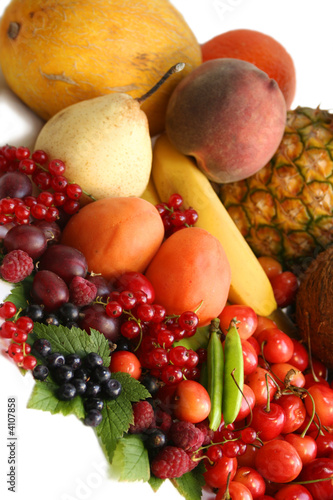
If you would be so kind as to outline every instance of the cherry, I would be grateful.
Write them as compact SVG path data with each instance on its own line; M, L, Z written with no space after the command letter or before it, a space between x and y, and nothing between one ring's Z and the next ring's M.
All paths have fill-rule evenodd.
M258 364L258 357L256 352L255 349L251 343L246 340L241 340L243 355L244 376L246 376L251 373L255 370Z
M284 436L285 440L294 446L300 457L302 461L303 466L311 461L316 458L317 454L317 445L315 440L313 437L306 435L305 436L298 434L293 433L289 433Z
M305 420L306 413L306 409L304 404L302 400L299 396L292 394L286 394L279 397L275 402L282 407L284 411L285 417L285 422L282 430L281 431L282 434L286 434L294 432L302 425Z
M266 442L262 447L257 450L255 457L255 469L267 480L273 482L284 483L293 481L298 476L302 469L302 462L295 448L291 444L286 441L278 439Z
M285 486L278 490L275 496L275 500L312 500L314 498L306 487L306 485L296 484L291 484Z
M236 481L232 481L229 483L228 490L229 498L233 499L242 500L253 500L253 497L250 490L248 489L246 485ZM225 496L226 492L226 488L222 488L217 492L216 499L217 500L223 500L228 497Z
M257 327L258 321L257 316L255 312L252 308L248 306L238 305L226 305L219 316L220 322L220 327L224 334L226 334L232 320L236 319L238 332L242 340L250 337L255 331Z
M271 283L276 301L279 307L283 308L290 305L294 302L296 295L298 287L298 282L297 278L295 274L289 271L285 271L271 278Z
M314 402L316 414L317 415L314 420L318 423L318 417L321 425L325 427L333 427L333 390L329 387L323 384L315 384L308 389L308 393L313 397ZM304 401L307 412L310 417L313 410L313 404L311 399L307 396Z
M259 344L263 350L263 354L267 362L272 363L280 363L289 361L293 353L294 347L291 338L278 328L268 328L259 333L256 338Z
M112 373L118 372L122 372L127 373L137 380L141 377L142 370L140 361L134 353L127 351L117 351L112 353L110 366L109 368Z
M177 386L174 397L175 404L174 411L175 417L181 420L186 420L193 423L197 423L202 421L208 417L211 407L211 403L209 395L206 389L199 383L193 380L182 380Z
M300 477L301 481L313 481L306 484L306 488L310 491L314 499L327 500L331 500L333 497L333 485L332 480L325 480L317 482L315 480L321 479L328 478L333 476L333 460L329 458L316 458L309 463L305 465L301 473Z
M285 421L285 415L282 407L275 403L270 403L269 406L260 404L255 406L252 411L252 416L251 427L253 427L259 435L263 441L268 441L273 439L277 437L281 432L283 428Z
M223 457L213 465L207 465L206 468L207 469L204 473L205 483L212 488L223 488L227 484L228 476L231 482L236 473L237 467L237 460L236 458Z
M243 466L238 468L234 477L234 481L241 483L247 487L250 491L254 499L264 494L266 489L266 485L264 480L262 476L254 469L250 467Z

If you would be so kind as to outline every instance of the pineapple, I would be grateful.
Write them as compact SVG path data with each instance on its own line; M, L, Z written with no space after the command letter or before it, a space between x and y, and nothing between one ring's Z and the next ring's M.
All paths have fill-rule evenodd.
M333 242L333 115L324 110L300 107L288 112L285 133L277 151L269 163L254 175L242 181L216 186L221 200L254 252L258 256L268 255L276 258L286 265L305 258L312 257Z

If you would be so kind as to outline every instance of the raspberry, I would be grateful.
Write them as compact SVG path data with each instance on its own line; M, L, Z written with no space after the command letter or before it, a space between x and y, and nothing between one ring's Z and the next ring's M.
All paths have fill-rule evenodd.
M133 412L134 424L130 425L129 432L133 434L141 433L142 432L150 427L154 419L154 411L152 405L147 401L140 401L133 404L132 409L133 407Z
M153 427L156 428L160 429L162 431L166 434L168 434L172 424L172 418L170 414L158 408L155 411L155 418L153 423Z
M6 254L3 260L2 264L0 268L0 272L3 279L9 282L13 283L17 283L23 280L31 274L33 270L34 266L33 260L24 250L16 249L18 250L13 250Z
M88 305L96 298L97 294L97 287L91 282L81 277L77 276L72 279L69 287L70 297L70 301L76 305L80 307Z
M166 446L155 456L151 463L151 470L154 475L159 478L163 479L180 477L184 474L189 471L191 465L191 461L189 457L186 452L182 449L174 446Z
M198 427L197 429L193 423L183 421L177 421L172 424L169 437L173 442L176 446L181 448L188 452L192 452L198 450L203 443L205 436Z
M203 451L202 449L195 452L186 452L189 457L190 461L188 472L193 470L200 462L203 455Z
M209 445L213 440L214 435L214 431L209 427L209 422L206 420L204 420L204 421L197 424L196 425L197 429L198 427L204 435L204 440L202 444L205 446Z

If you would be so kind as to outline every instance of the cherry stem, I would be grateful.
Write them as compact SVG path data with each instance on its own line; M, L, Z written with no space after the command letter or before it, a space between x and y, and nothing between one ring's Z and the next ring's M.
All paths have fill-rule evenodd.
M160 86L173 74L179 72L183 70L185 66L185 63L181 62L179 62L170 68L162 77L149 91L139 98L135 99L137 100L139 104L141 104L148 98L157 91Z

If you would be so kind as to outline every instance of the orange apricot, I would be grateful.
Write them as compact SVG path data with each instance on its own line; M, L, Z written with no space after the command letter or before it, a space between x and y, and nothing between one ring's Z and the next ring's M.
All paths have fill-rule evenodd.
M152 284L155 290L155 302L164 306L168 315L177 315L190 310L198 314L200 327L209 324L211 320L219 315L226 303L230 286L231 272L229 263L223 248L219 241L206 230L196 227L189 227L176 232L163 243L149 265L145 274Z
M159 248L163 240L164 234L164 227L160 216L154 205L147 201L136 197L113 197L95 201L81 208L78 213L71 217L63 231L61 243L77 248L85 255L88 265L88 270L100 275L109 280L114 280L126 271L134 271L143 273Z
M209 40L201 45L203 62L211 59L222 58L233 58L243 60L252 63L277 82L285 98L287 107L289 110L294 99L296 88L296 76L295 67L292 59L285 47L272 37L258 31L246 29L237 29L220 34Z

